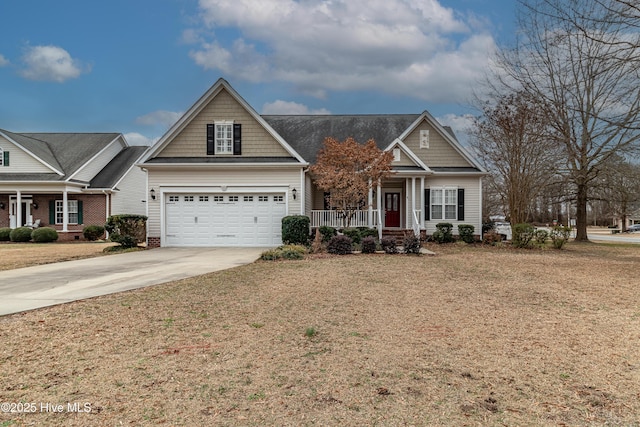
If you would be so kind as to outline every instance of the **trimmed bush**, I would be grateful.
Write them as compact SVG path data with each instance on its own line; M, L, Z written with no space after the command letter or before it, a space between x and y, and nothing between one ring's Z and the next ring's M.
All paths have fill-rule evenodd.
M330 241L332 237L336 236L337 235L337 231L335 228L327 226L322 226L320 227L319 228L320 233L322 236L322 242L326 243Z
M146 238L146 223L147 217L142 215L125 214L121 215L114 215L109 217L105 226L106 231L110 232L110 240L119 244L124 248L136 247L140 243L144 242Z
M376 228L362 227L358 227L357 229L359 230L360 238L363 239L366 237L372 237L377 238L378 236L378 232Z
M541 247L544 246L549 237L549 233L547 230L541 229L540 230L536 230L534 234L534 239L536 244Z
M309 241L310 225L310 221L309 217L301 215L293 215L282 218L282 240L285 245L289 244L308 245Z
M412 233L405 233L403 240L403 246L405 254L420 254L420 247L421 249L420 239Z
M367 236L362 239L362 253L370 254L371 253L375 253L376 251L376 239L372 236Z
M513 228L512 246L519 248L530 248L535 234L535 228L533 225L526 223L515 224Z
M7 227L2 227L4 228L0 228L0 241L10 241L10 238L11 228Z
M32 240L37 243L47 243L52 242L58 240L58 234L56 230L50 227L41 227L33 230L31 234Z
M329 253L333 254L342 255L351 254L353 250L353 242L351 238L345 235L339 235L332 238L327 245L327 249Z
M392 237L383 237L380 243L383 250L386 254L397 254L398 252L396 241L396 239Z
M33 230L29 227L19 227L11 230L10 235L10 241L15 242L29 242L31 239L31 234Z
M349 228L341 230L343 231L341 232L346 236L350 238L354 244L360 244L361 242L361 235L359 230L354 228Z
M470 244L475 242L475 235L474 237L475 228L473 225L467 224L459 224L458 227L458 232L460 239L461 240L466 243Z
M98 225L90 225L83 228L83 235L87 240L91 241L95 241L103 237L105 231L105 227Z
M553 245L557 249L562 249L564 245L568 242L572 231L570 227L562 226L557 226L552 228L550 235Z
M274 260L283 259L294 260L303 259L307 251L306 247L299 245L282 245L277 248L266 251L261 254L261 259L266 260Z
M436 224L437 230L433 233L432 237L434 241L440 244L445 243L450 243L454 241L452 232L453 224L449 223L443 223L445 222Z
M494 246L500 244L502 241L502 236L494 231L486 232L483 236L483 244L493 245Z

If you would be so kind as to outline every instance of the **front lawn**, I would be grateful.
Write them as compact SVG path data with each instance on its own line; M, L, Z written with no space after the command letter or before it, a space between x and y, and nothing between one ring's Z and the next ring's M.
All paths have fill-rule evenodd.
M37 265L70 260L94 257L103 255L104 248L115 245L112 242L95 242L59 243L22 243L2 242L0 245L0 271Z
M298 261L260 262L191 279L0 318L0 402L88 403L91 413L54 413L0 414L0 425L202 425L241 426L483 425L637 425L640 408L640 335L639 248L570 243L565 251L518 250L452 245L436 247L437 256L375 255L325 256Z

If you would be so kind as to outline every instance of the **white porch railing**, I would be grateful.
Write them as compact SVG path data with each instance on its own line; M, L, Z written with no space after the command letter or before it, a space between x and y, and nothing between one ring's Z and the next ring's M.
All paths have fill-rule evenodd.
M421 210L414 210L413 213L412 224L412 228L415 236L418 237L420 236L421 225L420 222Z
M343 217L340 212L333 210L311 210L311 227L327 226L337 228L341 228L344 226ZM369 210L357 210L353 215L350 222L350 227L374 227L376 224L369 224L368 214ZM378 210L373 210L374 218L379 217Z

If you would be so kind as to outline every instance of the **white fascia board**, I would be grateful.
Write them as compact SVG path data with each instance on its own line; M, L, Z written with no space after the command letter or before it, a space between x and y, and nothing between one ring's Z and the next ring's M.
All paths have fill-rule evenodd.
M14 140L6 135L5 133L0 130L0 134L6 139L29 155L48 168L60 176L64 176L63 172L57 169L50 164L43 160Z
M308 166L308 164L292 163L285 164L279 163L166 163L162 164L154 163L151 164L147 163L137 164L136 166L146 169L169 169L176 168L180 169L203 168L234 168L241 167L254 169L265 168L286 168L299 169Z

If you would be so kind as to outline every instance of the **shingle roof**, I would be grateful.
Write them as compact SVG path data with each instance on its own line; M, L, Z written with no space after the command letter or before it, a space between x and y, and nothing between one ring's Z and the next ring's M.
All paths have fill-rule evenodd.
M65 175L61 176L56 173L23 173L1 174L0 181L65 181L97 154L119 137L120 133L15 133L0 129L5 135L43 161ZM139 146L125 148L101 171L92 180L90 186L94 188L111 188L134 163L148 147Z
M19 134L26 138L21 141L26 142L30 145L25 147L37 155L33 148L45 151L43 146L47 146L49 150L56 159L62 170L61 170L67 177L71 175L100 151L117 138L121 134L115 133L21 133Z
M104 167L90 182L90 188L113 188L120 179L141 156L149 148L146 146L131 146L124 149L113 158L111 162Z
M315 163L318 151L322 148L325 137L333 137L341 141L352 136L356 141L363 143L373 138L379 148L384 149L390 144L418 119L420 115L414 114L412 115L300 115L296 116L288 115L265 115L261 117L309 163Z

